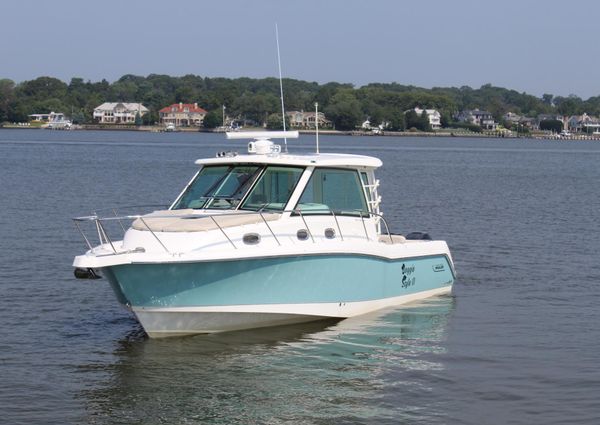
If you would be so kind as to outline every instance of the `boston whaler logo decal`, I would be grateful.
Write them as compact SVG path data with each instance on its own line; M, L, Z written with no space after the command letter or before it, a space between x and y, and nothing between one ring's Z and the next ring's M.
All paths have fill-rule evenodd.
M444 264L437 264L432 266L434 272L440 272L445 270L445 268Z
M416 281L416 277L410 275L413 275L415 271L415 266L413 265L407 265L403 263L401 268L402 270L402 286L403 288L407 288L414 285Z

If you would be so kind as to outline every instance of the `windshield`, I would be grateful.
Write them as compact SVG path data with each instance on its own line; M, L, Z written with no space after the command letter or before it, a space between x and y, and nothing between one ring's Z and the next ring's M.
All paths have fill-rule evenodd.
M261 169L261 167L254 165L220 165L218 166L206 166L201 170L173 207L173 209L184 209L188 208L199 209L235 209L248 190Z
M260 177L239 209L248 210L270 210L283 211L292 193L293 192L304 169L299 167L269 166Z

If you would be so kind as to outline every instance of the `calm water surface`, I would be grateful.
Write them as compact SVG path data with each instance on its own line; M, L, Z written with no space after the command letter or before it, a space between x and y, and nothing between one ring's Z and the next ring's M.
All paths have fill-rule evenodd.
M385 162L379 173L384 212L394 232L423 230L450 243L459 275L452 297L435 298L422 303L339 322L322 322L256 331L150 341L128 312L119 307L105 280L80 282L72 277L71 260L86 248L69 218L103 207L170 203L196 170L193 160L231 147L243 151L243 144L225 141L223 135L120 132L59 132L27 130L0 130L0 422L9 424L118 423L275 423L314 424L345 423L470 424L600 424L600 245L599 224L600 143L509 140L321 137L322 150L375 155ZM291 150L312 150L312 137L291 141Z

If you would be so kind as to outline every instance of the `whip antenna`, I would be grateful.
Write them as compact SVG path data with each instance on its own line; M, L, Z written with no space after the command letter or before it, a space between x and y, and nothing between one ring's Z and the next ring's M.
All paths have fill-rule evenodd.
M283 93L282 76L281 63L280 54L279 39L277 22L275 26L276 28L276 36L277 52L278 64L279 74L280 92L281 106L283 126L283 130L285 133L286 129L284 102ZM287 145L287 138L284 138L284 152L286 153L288 152Z
M318 104L319 103L315 102L315 125L316 145L316 153L319 154L319 130L318 123L319 119Z

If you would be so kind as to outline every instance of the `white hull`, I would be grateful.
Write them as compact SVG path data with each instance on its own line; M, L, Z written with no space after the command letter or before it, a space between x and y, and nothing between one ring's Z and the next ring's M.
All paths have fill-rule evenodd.
M276 326L315 321L330 318L346 318L358 316L388 307L400 305L430 297L451 293L451 287L447 286L417 293L390 298L370 301L339 303L283 304L269 305L245 305L210 307L145 308L131 308L150 337L155 338L224 332L256 328Z

